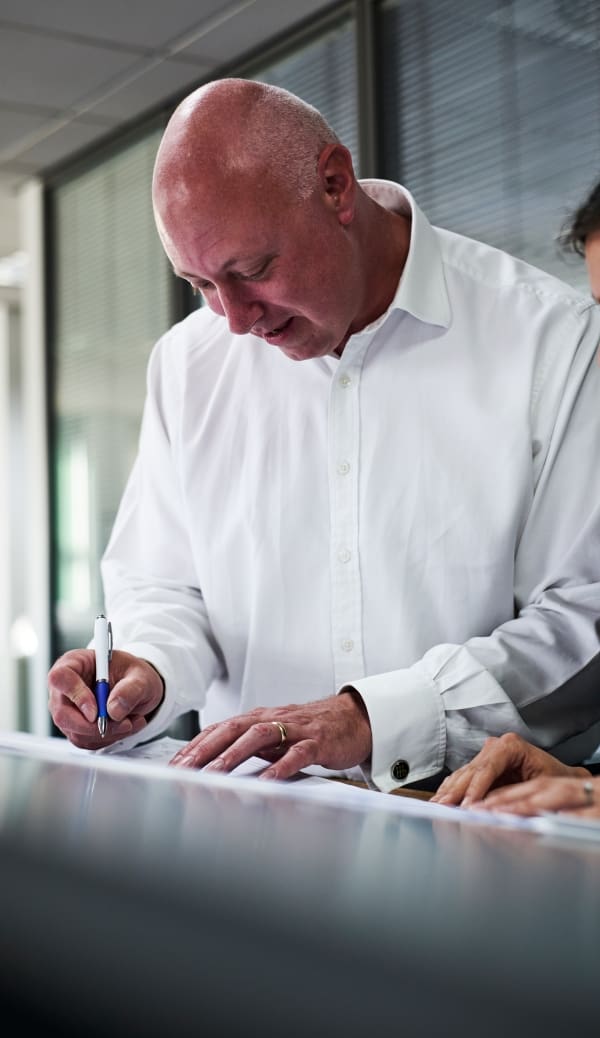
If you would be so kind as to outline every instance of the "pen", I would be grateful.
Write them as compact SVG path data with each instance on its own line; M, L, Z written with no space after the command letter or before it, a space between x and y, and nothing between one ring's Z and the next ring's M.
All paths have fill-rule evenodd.
M109 664L112 653L112 626L103 613L96 617L94 628L94 646L96 666L95 694L98 706L98 727L101 737L105 736L107 724L107 701L109 694Z

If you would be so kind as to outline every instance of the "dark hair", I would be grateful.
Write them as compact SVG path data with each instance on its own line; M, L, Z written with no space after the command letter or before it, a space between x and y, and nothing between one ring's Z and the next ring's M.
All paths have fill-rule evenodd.
M593 188L587 198L577 209L564 226L558 238L558 242L563 249L574 252L581 256L585 256L585 243L589 234L600 229L600 180Z

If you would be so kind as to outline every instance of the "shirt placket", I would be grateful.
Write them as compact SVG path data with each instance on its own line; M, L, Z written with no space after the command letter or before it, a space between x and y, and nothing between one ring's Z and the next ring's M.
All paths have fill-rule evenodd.
M342 685L364 676L365 670L363 647L362 612L362 593L359 550L359 493L360 425L359 397L362 366L368 343L367 339L347 345L331 385L329 416L329 454L330 522L331 624L332 652L336 690Z

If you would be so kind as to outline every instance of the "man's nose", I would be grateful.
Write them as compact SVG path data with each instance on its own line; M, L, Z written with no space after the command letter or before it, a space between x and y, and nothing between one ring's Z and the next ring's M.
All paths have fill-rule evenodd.
M263 309L258 300L247 297L243 290L229 289L218 289L219 312L226 318L231 332L238 335L248 334L262 315Z

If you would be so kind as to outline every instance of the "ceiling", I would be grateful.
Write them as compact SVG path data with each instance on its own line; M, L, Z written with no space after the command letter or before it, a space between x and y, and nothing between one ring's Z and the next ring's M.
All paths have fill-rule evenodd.
M41 174L166 102L174 99L252 53L257 53L262 45L331 6L331 0L102 0L97 3L73 0L0 0L0 258L19 248L15 196L20 184L31 175Z

